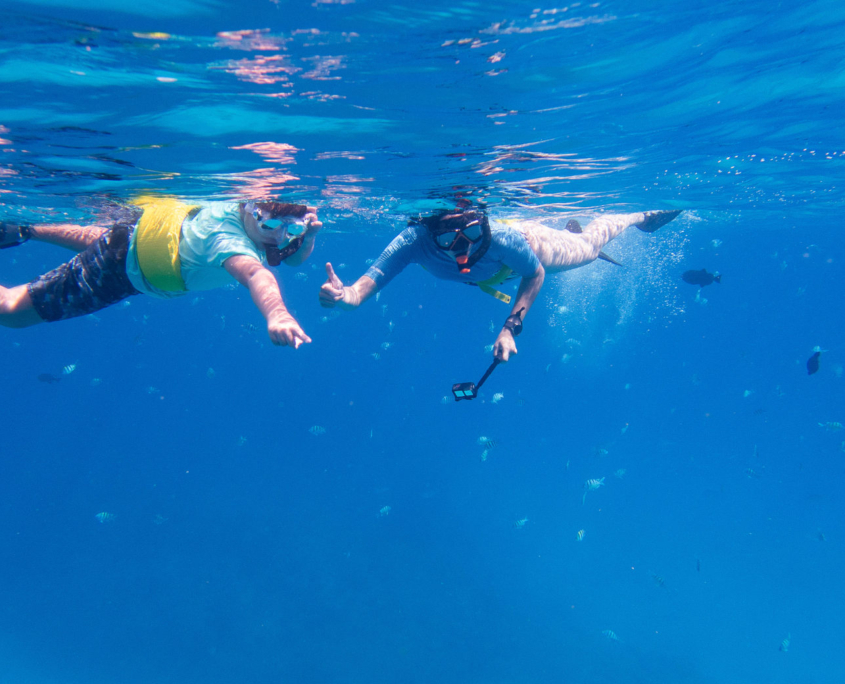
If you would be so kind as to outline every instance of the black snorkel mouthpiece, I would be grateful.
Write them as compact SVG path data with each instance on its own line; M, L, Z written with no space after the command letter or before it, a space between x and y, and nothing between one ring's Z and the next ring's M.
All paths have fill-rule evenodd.
M478 391L499 363L499 358L493 361L477 384L472 382L457 383L452 385L452 392L456 401L476 399Z
M297 252L301 246L304 238L300 236L295 238L282 248L272 245L265 245L265 252L267 260L269 266L279 266L283 261Z
M277 247L273 245L265 245L265 252L267 260L268 265L274 267L280 265L282 261L282 251Z

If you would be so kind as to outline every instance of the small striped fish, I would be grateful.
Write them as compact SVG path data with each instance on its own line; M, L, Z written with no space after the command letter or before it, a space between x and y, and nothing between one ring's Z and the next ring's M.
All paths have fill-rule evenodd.
M75 371L77 367L77 364L73 363L75 364L69 364L63 367L62 373L65 375L69 375Z
M578 542L583 541L583 540L585 536L585 531L586 530L582 529L576 533L576 538Z
M611 629L607 629L602 631L602 635L606 637L608 640L618 642L620 641L617 635Z
M492 448L497 444L494 440L485 436L478 437L477 444L484 446L487 450Z
M326 430L323 426L315 425L310 428L309 427L309 431L312 435L319 436L326 434Z
M101 523L106 523L113 522L115 518L115 515L107 512L101 512L97 514L96 513L95 518Z
M528 518L524 518L522 519L516 520L513 525L515 529L523 529L528 521Z
M495 393L492 399L492 403L495 404L499 403L504 397L504 393Z
M791 634L788 634L786 638L783 639L779 647L779 650L784 653L788 652L791 640Z
M584 494L582 498L582 504L585 503L586 495L588 492L597 490L599 487L604 486L604 482L605 478L598 478L590 479L585 482L584 489Z
M819 427L823 427L827 430L832 431L839 431L845 428L841 422L831 421L830 422L818 423Z

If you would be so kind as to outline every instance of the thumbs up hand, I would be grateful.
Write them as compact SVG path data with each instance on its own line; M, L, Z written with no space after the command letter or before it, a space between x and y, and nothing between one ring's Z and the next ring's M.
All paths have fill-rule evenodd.
M326 263L327 281L320 287L319 298L321 306L328 308L332 308L338 303L343 301L344 295L344 287L342 282L333 269L331 263Z

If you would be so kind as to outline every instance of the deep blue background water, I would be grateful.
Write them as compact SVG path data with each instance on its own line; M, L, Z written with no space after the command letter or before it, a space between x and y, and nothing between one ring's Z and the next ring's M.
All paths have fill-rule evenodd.
M245 289L213 291L165 303L141 297L92 317L0 335L4 410L0 498L0 681L4 682L839 682L843 676L843 434L818 425L845 419L842 397L842 126L845 5L827 0L802 4L621 2L534 6L513 2L254 2L42 0L4 4L0 18L0 196L4 217L91 221L105 205L145 192L223 199L281 195L317 204L326 227L308 265L282 271L286 300L315 342L296 351L271 347ZM625 268L600 263L548 279L519 339L519 356L494 374L475 403L440 403L453 382L480 377L506 307L476 291L409 270L362 310L333 317L315 301L327 259L351 283L412 213L450 204L465 194L485 200L496 216L535 218L556 226L605 212L682 207L683 216L655 235L625 234L607 249ZM1 284L23 283L68 258L61 249L31 244L0 254ZM698 292L679 277L693 267L723 272L723 282ZM819 374L808 376L804 364L816 344L825 349ZM35 379L70 364L77 369L53 385ZM582 499L586 479L598 477L607 485ZM479 436L497 442L482 462Z

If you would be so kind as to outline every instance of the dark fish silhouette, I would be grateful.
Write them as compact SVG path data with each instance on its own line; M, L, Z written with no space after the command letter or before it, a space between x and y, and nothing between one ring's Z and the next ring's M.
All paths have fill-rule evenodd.
M820 351L816 351L807 361L807 367L808 375L812 375L818 371L820 366Z
M50 384L56 383L61 381L61 377L57 376L47 373L42 373L37 376L37 380L45 383Z
M683 281L689 284L704 287L713 283L714 282L721 283L721 276L718 272L711 274L705 269L700 270L689 270L683 273L682 276Z
M583 229L578 221L574 219L570 219L567 223L565 230L575 234L582 234ZM598 258L618 266L622 266L623 265L602 251L600 251L598 257Z

